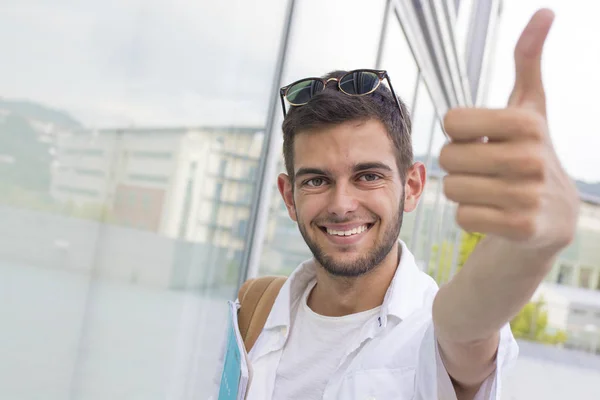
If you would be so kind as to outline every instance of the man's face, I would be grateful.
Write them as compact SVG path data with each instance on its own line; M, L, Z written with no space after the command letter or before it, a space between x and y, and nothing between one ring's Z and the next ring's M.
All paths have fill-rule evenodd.
M292 192L290 180L284 175L280 176L279 185L291 218L298 223L301 234L317 260L329 273L339 276L358 276L368 272L381 263L396 244L402 221L405 193L396 162L393 144L383 124L375 120L363 122L354 121L316 131L302 132L295 137L294 158L295 177Z

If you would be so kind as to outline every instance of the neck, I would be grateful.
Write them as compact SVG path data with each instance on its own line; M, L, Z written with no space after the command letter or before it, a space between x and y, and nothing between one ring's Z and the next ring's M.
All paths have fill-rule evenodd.
M372 309L381 305L396 271L401 254L401 249L397 241L391 251L381 263L366 274L358 277L341 277L331 275L322 268L317 269L317 282L308 299L308 305L315 313L326 316L344 316Z

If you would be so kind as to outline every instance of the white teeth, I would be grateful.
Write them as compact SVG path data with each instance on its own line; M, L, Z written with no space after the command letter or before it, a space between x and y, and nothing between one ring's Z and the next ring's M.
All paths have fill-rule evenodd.
M345 231L340 231L334 230L327 228L327 233L331 235L344 236L349 236L362 233L363 232L367 230L367 226L365 225L360 226L360 227Z

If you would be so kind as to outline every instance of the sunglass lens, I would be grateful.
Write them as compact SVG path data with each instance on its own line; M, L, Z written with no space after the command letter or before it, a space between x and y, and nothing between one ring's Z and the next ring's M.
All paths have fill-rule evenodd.
M296 83L290 87L287 92L286 97L289 102L294 105L302 105L307 103L312 97L318 93L323 90L323 82L319 80L313 79L309 79Z
M344 92L351 95L360 95L368 93L374 90L381 81L376 73L367 71L355 71L342 77L340 81L340 89Z

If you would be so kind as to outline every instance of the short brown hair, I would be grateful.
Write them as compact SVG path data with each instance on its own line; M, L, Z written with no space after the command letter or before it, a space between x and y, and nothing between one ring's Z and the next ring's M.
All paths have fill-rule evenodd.
M326 89L314 96L306 105L295 107L291 106L282 124L283 136L283 153L286 171L293 182L294 178L294 141L295 135L303 131L318 129L351 121L357 121L375 119L384 124L395 148L396 160L401 179L405 181L406 173L413 163L413 153L411 137L411 121L406 105L398 98L402 111L403 119L394 100L391 91L382 83L374 93L363 96L349 96L337 90ZM340 78L348 71L333 71L324 76L323 79Z

